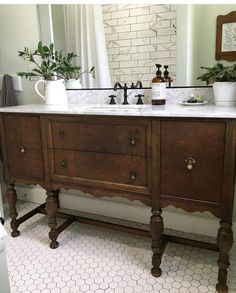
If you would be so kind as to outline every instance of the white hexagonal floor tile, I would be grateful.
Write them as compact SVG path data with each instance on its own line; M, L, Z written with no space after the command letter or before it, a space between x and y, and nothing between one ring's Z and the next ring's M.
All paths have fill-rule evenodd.
M171 243L168 244L162 258L162 276L156 279L150 275L152 253L150 247L151 243L150 239L126 233L75 223L69 226L59 237L60 246L54 250L49 248L47 217L43 215L36 215L20 226L21 236L14 238L8 236L7 245L11 293L69 293L73 292L78 293L100 293L132 293L152 293L156 292L165 293L198 293L205 292L210 293L215 292L215 285L217 281L217 263L218 253ZM229 271L229 293L236 292L236 253L232 253L232 265ZM18 202L19 215L24 213L35 207L32 203ZM191 233L188 237L195 239L206 241L207 237L196 235ZM10 235L9 219L7 219L5 226ZM122 223L122 221L111 219L111 221ZM180 231L179 236L186 236ZM174 234L173 230L167 232ZM63 220L58 219L59 224ZM96 218L101 219L101 215ZM129 223L134 226L134 223Z

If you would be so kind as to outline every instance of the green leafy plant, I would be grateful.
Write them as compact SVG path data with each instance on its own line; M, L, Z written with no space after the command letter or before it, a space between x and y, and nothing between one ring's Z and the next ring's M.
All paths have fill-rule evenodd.
M26 46L23 51L18 51L20 57L27 61L32 62L35 66L31 72L18 72L17 74L22 77L28 78L35 77L41 77L45 80L54 80L58 78L63 78L66 80L73 78L78 79L82 74L87 73L92 74L92 77L95 78L95 68L93 65L90 70L86 71L81 71L81 67L73 65L72 60L79 56L73 53L67 53L66 57L63 55L62 50L59 51L55 50L54 44L52 42L49 46L43 45L41 41L38 44L37 49L32 53Z
M236 64L225 66L221 63L217 63L212 67L200 67L205 70L207 72L197 77L198 80L206 81L207 84L211 84L218 81L232 82L236 81Z
M73 53L66 53L68 54L60 59L60 63L57 69L58 75L66 80L73 79L78 79L80 78L82 74L86 73L91 74L94 79L95 77L95 68L93 65L90 70L81 71L81 67L80 66L76 66L74 65L72 60L79 56Z
M17 73L19 76L28 78L33 77L41 77L46 80L54 80L56 75L57 69L58 64L57 63L58 59L62 58L62 53L60 52L55 51L53 42L51 43L49 47L41 44L43 43L40 41L37 48L34 52L28 51L30 50L26 47L25 46L24 51L18 51L19 55L18 56L33 63L35 66L32 70L31 72L19 72Z

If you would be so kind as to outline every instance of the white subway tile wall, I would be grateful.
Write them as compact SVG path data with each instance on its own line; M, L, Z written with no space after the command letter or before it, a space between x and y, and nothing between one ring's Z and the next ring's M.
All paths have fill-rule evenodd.
M135 82L141 80L144 86L150 87L152 78L155 76L156 69L155 64L169 65L170 76L175 80L176 76L176 33L175 29L176 19L176 5L165 4L155 5L124 5L107 4L102 5L106 43L111 80L113 84L118 81L122 83L126 82L129 86L131 82Z

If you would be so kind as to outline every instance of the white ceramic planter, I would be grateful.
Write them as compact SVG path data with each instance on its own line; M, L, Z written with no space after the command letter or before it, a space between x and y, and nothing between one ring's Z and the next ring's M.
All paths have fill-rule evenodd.
M236 103L236 82L215 82L213 85L213 89L215 101L215 104L218 106L234 106Z
M38 95L44 99L45 103L46 104L48 105L53 104L67 104L68 102L65 86L64 80L62 79L58 79L60 80L50 81L40 80L36 82L35 87L35 89ZM43 82L45 85L45 96L44 96L39 92L38 87L38 86L40 82Z
M66 81L66 89L81 89L82 87L82 83L81 85L80 79L70 79Z

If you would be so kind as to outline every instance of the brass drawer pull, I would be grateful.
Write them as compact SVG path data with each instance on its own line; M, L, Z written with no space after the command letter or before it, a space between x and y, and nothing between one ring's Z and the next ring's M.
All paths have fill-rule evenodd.
M61 139L64 139L65 133L63 130L60 130L59 133L58 133Z
M63 159L61 163L61 167L66 168L67 168L68 164L67 160L65 159Z
M139 139L138 135L133 135L133 134L129 136L130 144L130 145L135 146L137 143L138 137Z
M137 177L137 173L135 171L131 171L130 174L130 179L134 181Z
M26 145L22 144L20 147L20 151L22 154L26 153Z
M194 167L196 163L196 161L191 157L189 157L189 158L185 160L185 161L187 165L186 166L189 171L191 171Z

